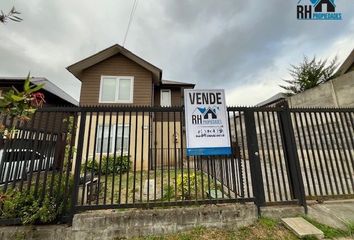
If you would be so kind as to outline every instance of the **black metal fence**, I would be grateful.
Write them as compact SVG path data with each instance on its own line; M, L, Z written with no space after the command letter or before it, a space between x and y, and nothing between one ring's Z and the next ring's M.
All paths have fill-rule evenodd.
M185 151L184 111L182 107L91 107L69 108L44 108L36 112L32 121L17 127L17 131L5 142L0 165L0 186L4 192L14 189L21 192L27 191L42 199L49 194L65 200L65 209L74 211L90 209L141 207L253 201L259 206L274 203L295 203L306 206L306 198L352 197L354 189L354 142L354 109L290 109L285 106L268 108L260 107L228 107L228 112L232 151L231 156L187 157Z
M206 160L211 164L206 164L199 157L186 157L185 148L184 112L182 107L169 108L143 107L116 107L110 108L101 107L97 108L81 108L78 141L76 176L81 178L76 187L78 194L75 204L77 209L91 209L115 207L159 206L204 203L213 203L247 201L253 201L253 194L239 194L243 191L242 181L234 165L235 159L229 156L223 156L225 163L219 162L220 157L213 157Z
M295 132L296 144L302 171L301 171L304 182L306 197L310 199L337 197L343 196L354 197L354 132L353 109L291 109L291 113Z
M60 110L56 111L48 111L41 109L35 113L31 121L13 123L13 119L2 118L2 124L6 126L14 126L15 130L7 138L1 151L0 172L0 187L4 193L14 194L19 193L25 193L38 200L39 205L46 198L50 199L53 198L56 204L60 205L64 215L68 215L73 211L70 206L73 183L72 178L73 157L75 145L75 136L76 132L77 116L76 112L68 112Z

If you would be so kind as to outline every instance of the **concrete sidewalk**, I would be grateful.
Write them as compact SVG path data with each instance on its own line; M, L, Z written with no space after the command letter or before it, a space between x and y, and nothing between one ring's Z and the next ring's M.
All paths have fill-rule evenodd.
M321 223L328 225L332 227L341 229L346 230L349 223L354 224L354 200L338 200L334 201L327 201L320 204L316 203L312 203L308 204L308 217L312 218Z

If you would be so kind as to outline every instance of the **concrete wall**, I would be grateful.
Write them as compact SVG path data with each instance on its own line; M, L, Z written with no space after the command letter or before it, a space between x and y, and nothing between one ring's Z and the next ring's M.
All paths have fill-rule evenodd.
M320 85L314 88L305 91L305 92L297 94L287 99L291 107L354 107L354 71L352 71L326 83Z
M75 215L73 221L72 227L60 225L27 227L0 227L0 239L38 239L73 240L93 240L120 239L131 238L140 236L159 235L175 233L182 231L187 231L199 226L230 229L235 230L241 227L250 225L257 220L257 209L255 205L251 204L222 204L218 205L210 205L181 208L138 210L134 209L114 212L110 210L89 212Z

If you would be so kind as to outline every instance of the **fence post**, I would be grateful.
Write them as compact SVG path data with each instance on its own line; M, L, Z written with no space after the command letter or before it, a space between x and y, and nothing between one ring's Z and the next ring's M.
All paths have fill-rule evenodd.
M258 208L265 205L265 197L261 166L259 155L259 149L258 145L256 127L255 123L254 110L252 109L246 109L244 112L245 126L246 130L247 146L248 150L250 167L252 184L253 194L255 198L255 203Z
M75 211L75 207L77 203L79 189L80 179L80 169L82 160L82 156L84 140L85 127L86 119L86 112L82 111L81 114L80 119L80 123L79 134L77 152L75 164L74 181L74 188L72 194L71 201L72 199L71 206L71 217L70 215L71 221L72 221Z
M286 102L281 105L283 110L278 111L278 115L281 137L285 156L286 166L289 178L289 183L291 188L291 192L293 199L297 199L299 204L300 205L304 206L306 211L306 201L305 196L304 185L301 173L301 170L297 150L294 131L292 122L289 108Z

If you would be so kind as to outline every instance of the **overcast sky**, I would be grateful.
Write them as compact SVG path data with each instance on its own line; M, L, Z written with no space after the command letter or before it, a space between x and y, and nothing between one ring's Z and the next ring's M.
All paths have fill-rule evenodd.
M256 104L281 91L278 86L288 75L289 64L298 64L304 55L330 58L337 55L341 63L354 47L354 0L336 0L337 10L343 14L343 21L300 21L296 19L296 5L298 0L180 0L140 0L138 5L125 46L131 51L162 69L164 79L197 83L197 88L225 88L228 105L249 105ZM7 11L14 5L24 19L21 23L10 22L0 26L0 76L26 76L30 70L32 76L44 76L78 99L80 91L80 82L65 69L69 65L116 43L122 44L130 13L134 0L0 0L0 9Z

